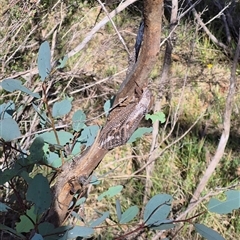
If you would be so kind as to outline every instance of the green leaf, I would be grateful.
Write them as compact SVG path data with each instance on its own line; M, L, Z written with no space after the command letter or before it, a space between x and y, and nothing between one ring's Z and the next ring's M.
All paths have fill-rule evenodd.
M39 215L41 214L49 208L51 203L52 197L51 191L46 177L42 176L42 174L37 174L30 183L27 190L26 199L31 202L34 203L35 209L35 214Z
M101 217L97 219L90 224L90 227L94 228L95 227L99 226L103 223L102 222L106 221L104 220L109 217L110 213L107 211L108 212L104 212Z
M1 137L7 142L9 142L21 136L21 133L17 123L14 119L10 118L6 118L1 120L0 121L0 137Z
M118 221L120 221L121 217L122 219L122 214L121 205L119 199L116 199L116 209Z
M41 78L42 81L44 81L46 77L48 77L51 71L51 53L49 43L46 41L41 44L38 54L38 63L37 61L38 66L39 74Z
M67 99L65 99L59 102L54 103L52 110L52 116L55 118L61 117L69 113L72 107L71 100Z
M78 110L73 114L72 121L72 126L73 130L78 132L79 131L84 127L86 119L86 116L83 111L79 110Z
M0 223L0 230L4 231L5 229L5 231L13 234L21 239L26 239L26 237L22 234L19 233L15 230Z
M164 220L165 221L170 212L171 206L172 196L171 196L167 194L158 194L151 198L147 204L144 211L144 221L146 225L151 225L157 223L162 220Z
M29 150L30 154L28 157L28 158L31 163L35 163L43 160L44 156L43 145L44 147L44 140L40 137L36 137L33 142L32 145L31 145Z
M131 143L136 141L138 139L136 138L141 138L144 134L149 133L151 133L153 128L152 127L148 128L146 127L142 127L140 128L139 128L134 132L130 138L127 143Z
M6 79L4 80L0 83L1 87L7 91L11 92L16 91L21 91L35 98L40 98L40 95L38 93L34 93L30 90L24 86L23 86L21 81L16 79Z
M90 237L94 232L93 228L88 227L76 226L74 227L65 233L64 238L65 239L71 239L79 237Z
M12 118L12 116L15 110L15 103L13 101L9 101L6 103L4 103L0 105L0 119L11 118Z
M115 97L112 97L104 103L104 111L106 116L108 116L110 110L113 104L114 98Z
M63 146L67 143L70 142L71 139L73 139L73 135L71 133L61 130L62 131L57 131L57 133L60 143L61 146ZM55 131L49 131L51 132L46 132L38 135L44 140L44 141L48 143L53 145L58 143L57 142L54 132Z
M200 235L208 240L224 240L224 239L219 233L212 229L202 224L194 224L194 226L196 230Z
M139 210L137 206L132 206L129 208L122 214L120 222L122 224L128 223L129 222L135 218L139 212Z
M159 121L162 123L164 123L166 121L165 114L162 112L157 112L155 113L151 115L152 114L147 114L145 118L147 119L145 120L151 119L153 123L158 120Z
M15 169L7 169L2 172L0 169L0 185L2 185L7 182L18 174L21 170Z
M1 202L0 203L0 212L7 212L9 208L10 209L12 208L9 207L5 204Z
M92 175L90 180L90 184L95 185L101 184L100 183L100 182L96 176L94 175Z
M80 138L79 136L78 141L80 141L80 142L85 144L87 148L88 147L91 146L93 143L98 132L99 128L99 126L95 125L91 125L93 126L89 126L85 127L81 133Z
M209 201L208 206L208 210L219 214L225 214L230 213L235 209L239 209L240 207L240 191L238 190L230 190L226 192L225 193L227 197L228 198L224 201L220 201L217 199L213 198Z
M101 201L105 196L108 197L112 197L116 195L122 191L123 187L122 185L119 185L111 187L106 191L104 192L100 195L99 194L98 201Z
M16 229L18 233L24 232L28 232L32 229L34 228L33 222L36 223L37 216L36 215L34 212L35 210L33 205L31 208L32 209L27 210L27 216L24 215L20 216L20 222L16 223ZM32 220L32 221L29 219L30 217Z
M45 162L49 165L55 168L61 167L62 165L62 161L58 154L54 152L48 152L46 155Z
M54 225L50 223L46 222L43 222L38 225L38 229L39 233L43 236L50 233L54 228Z
M86 198L84 197L80 198L75 204L75 206L78 206L82 204L86 201Z
M62 60L61 58L58 62L59 62L59 65L55 68L59 69L64 68L67 62L68 58L68 56L64 56Z
M32 236L31 240L44 240L42 236L43 235L37 234L39 233L35 233L33 237Z

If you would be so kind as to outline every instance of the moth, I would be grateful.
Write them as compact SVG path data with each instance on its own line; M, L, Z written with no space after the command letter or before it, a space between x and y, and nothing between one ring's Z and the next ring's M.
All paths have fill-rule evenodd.
M118 112L114 118L108 122L102 130L100 134L99 143L100 147L104 149L110 150L118 146L124 145L129 139L138 126L145 114L149 111L151 103L152 96L151 92L148 88L144 88L142 93L137 103L130 103L125 107Z

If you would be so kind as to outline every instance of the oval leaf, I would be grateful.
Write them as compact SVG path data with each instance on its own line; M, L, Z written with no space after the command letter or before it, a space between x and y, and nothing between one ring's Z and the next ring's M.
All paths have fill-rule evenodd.
M214 212L220 214L225 214L230 213L235 209L239 209L240 207L240 191L236 190L230 190L225 193L227 197L228 198L224 201L220 201L217 199L213 198L209 201L208 208L209 211Z
M136 206L132 206L126 210L122 215L120 222L122 224L128 223L129 222L134 218L135 218L139 211L138 207Z
M131 143L136 141L138 139L136 138L141 138L144 134L149 133L151 133L153 128L152 127L148 128L146 127L142 127L140 128L139 128L134 132L130 138L127 143Z
M71 133L64 131L58 131L57 133L59 141L60 141L60 145L64 146L64 145L70 141L70 139L73 139L73 135ZM57 144L57 141L55 135L53 131L49 132L46 132L38 135L44 140L44 141L50 144Z
M86 119L86 116L83 111L79 110L78 110L73 114L72 121L72 127L74 131L79 131L84 127Z
M61 117L69 113L72 107L71 101L69 99L65 99L59 102L54 103L52 111L52 116L55 118Z
M4 80L0 83L4 90L5 89L7 91L12 92L18 90L16 91L21 91L27 93L25 94L31 95L31 96L36 98L40 98L40 95L38 93L34 93L30 90L24 86L23 86L21 81L16 79L6 79Z
M172 196L171 196L167 194L158 194L151 198L147 204L144 211L144 221L146 225L153 225L161 220L166 220L166 219L169 214L171 207Z
M96 220L90 224L90 227L93 227L100 226L102 222L104 222L106 218L108 218L110 213L107 211L108 212L104 212L101 217Z
M46 41L41 44L38 54L38 63L37 61L38 66L39 74L41 78L42 81L44 81L47 76L48 78L50 71L51 73L51 53L49 43Z
M21 134L17 123L14 119L10 118L4 118L6 119L0 120L0 137L1 137L7 142L9 142L21 136Z
M35 209L35 214L39 215L41 214L50 207L52 196L48 181L46 177L42 176L42 174L37 174L30 183L28 187L27 193L26 197L28 201L32 201L30 202L34 203Z
M219 233L214 230L210 228L209 228L202 224L194 224L194 226L197 232L202 236L208 240L224 240L224 239Z
M108 197L112 197L116 195L122 191L123 187L122 185L117 185L119 186L115 186L111 187L106 191L100 195L99 194L98 201L100 201L104 198L103 197L107 196Z

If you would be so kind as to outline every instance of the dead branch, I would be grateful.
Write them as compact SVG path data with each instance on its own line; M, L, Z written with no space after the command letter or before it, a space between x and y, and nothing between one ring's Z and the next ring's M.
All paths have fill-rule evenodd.
M84 193L86 181L85 183L82 179L88 179L91 174L98 165L109 150L109 148L104 148L105 144L101 144L106 140L110 139L116 135L105 135L104 134L104 130L109 129L114 132L118 131L121 126L118 121L118 116L124 115L129 106L128 103L125 107L119 104L117 104L111 112L108 120L105 126L96 139L92 146L80 156L78 156L72 161L63 165L61 173L54 188L54 197L52 206L48 213L45 217L45 221L52 222L56 227L62 224L68 212L68 209L74 194L78 191L81 197ZM146 86L148 82L148 76L154 65L157 58L157 54L159 50L159 46L161 34L161 26L162 6L163 0L146 0L144 3L144 21L145 25L144 34L144 41L141 53L134 69L127 78L127 84L123 84L121 91L116 95L116 99L125 99L129 100L134 98L137 90L140 90L140 98L134 101L130 107L133 107L133 112L130 111L130 116L135 116L141 118L149 104L148 100L149 90L147 89L143 90L143 86ZM134 118L133 123L131 131L138 126L139 120ZM140 107L140 117L138 112L136 112L136 107ZM105 140L101 138L105 136ZM74 53L73 51L70 55Z
M192 12L198 23L203 29L212 41L214 43L228 53L230 53L230 51L228 47L223 43L218 40L210 31L203 22L200 17L195 8L193 6L192 11ZM192 4L191 0L188 0L188 4L189 3L191 7L192 5Z

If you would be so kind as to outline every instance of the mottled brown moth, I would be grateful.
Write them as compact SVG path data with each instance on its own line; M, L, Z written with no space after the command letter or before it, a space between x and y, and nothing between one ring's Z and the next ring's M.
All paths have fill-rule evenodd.
M123 145L128 141L131 136L138 126L140 122L149 109L151 104L151 98L152 96L150 90L147 88L145 88L142 93L140 98L137 103L130 103L125 107L118 112L114 118L105 125L100 134L99 143L101 148L109 150L115 147Z

